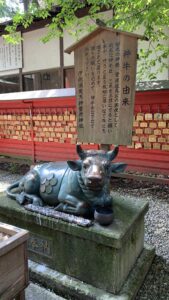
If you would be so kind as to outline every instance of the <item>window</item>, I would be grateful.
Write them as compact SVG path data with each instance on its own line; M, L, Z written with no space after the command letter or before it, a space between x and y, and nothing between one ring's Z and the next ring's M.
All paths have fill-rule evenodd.
M34 74L27 74L29 75L24 75L23 78L23 90L26 91L30 91L34 90Z
M19 80L19 75L15 75L13 76L6 76L0 77L0 93L9 93L16 92L20 91Z
M53 89L57 89L61 87L60 73L59 69L55 69L57 70L48 70L31 74L25 74L23 75L23 79L24 91L39 90Z
M23 74L23 86L23 91L44 90L51 89L57 89L61 88L61 75L59 67L58 69L52 70L47 70L39 72L36 72L28 74ZM6 76L0 77L0 93L4 93L19 92L22 88L22 86L20 89L19 80L19 75L13 75L11 76ZM64 87L67 88L75 87L75 71L73 67L69 68L64 69Z

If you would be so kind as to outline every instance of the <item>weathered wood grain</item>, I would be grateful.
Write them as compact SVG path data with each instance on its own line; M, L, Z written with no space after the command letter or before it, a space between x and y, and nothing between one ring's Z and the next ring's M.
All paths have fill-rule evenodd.
M8 239L5 240L0 243L0 275L1 273L0 280L0 299L3 300L13 299L17 294L17 298L22 296L22 300L24 295L22 292L28 284L28 275L27 252L27 240L29 235L28 231L17 228L8 224L0 223L0 232L4 233L9 235Z
M102 144L114 144L127 145L131 144L133 119L134 102L135 92L136 63L137 57L137 37L132 35L127 35L121 32L116 32L105 29L100 32L96 35L90 35L90 37L75 47L75 74L77 101L77 117L78 139L81 142L86 142Z

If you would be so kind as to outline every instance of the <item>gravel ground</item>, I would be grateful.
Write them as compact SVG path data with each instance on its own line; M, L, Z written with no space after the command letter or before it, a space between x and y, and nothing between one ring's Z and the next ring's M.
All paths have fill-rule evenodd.
M11 174L8 172L0 169L0 192L4 191L9 185L9 184L18 180L21 176L22 175L16 174Z
M122 195L129 197L137 197L146 199L149 203L149 210L145 218L145 242L156 247L156 255L150 270L135 300L169 300L169 185L159 185L152 183L143 182L124 179L115 179L112 185L114 191Z
M145 222L145 242L152 245L156 247L156 255L150 270L135 300L169 300L169 185L158 185L153 183L141 182L125 179L118 179L114 178L112 182L112 187L114 191L122 195L129 197L137 197L146 199L149 203L149 210L146 215ZM15 174L11 174L8 172L0 169L0 191L4 190L10 183L15 181L19 179L21 175Z

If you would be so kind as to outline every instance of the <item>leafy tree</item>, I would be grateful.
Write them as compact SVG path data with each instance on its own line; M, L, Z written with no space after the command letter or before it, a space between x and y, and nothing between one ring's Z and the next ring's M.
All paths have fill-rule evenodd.
M0 0L0 20L3 21L4 19L13 17L16 12L18 8L18 3L15 2L15 3L11 0L6 1L4 0Z
M29 10L30 5L33 3L38 7L41 5L39 4L38 0L22 0L24 11L24 12L28 12Z
M12 42L12 35L16 30L17 26L21 24L26 28L30 26L30 25L36 17L45 19L51 17L51 22L48 26L48 34L43 39L44 43L51 39L62 35L64 30L66 30L71 34L78 38L82 32L87 30L90 31L94 29L97 24L101 24L130 32L137 32L141 30L144 37L148 38L148 47L140 49L139 53L141 69L139 67L138 79L142 79L143 75L152 80L156 78L156 74L152 71L154 67L159 66L156 72L163 71L163 69L168 67L166 60L169 54L168 40L169 26L169 0L95 0L35 0L37 1L23 0L29 2L29 6L26 13L17 12L13 18L13 25L6 28L10 35L7 38ZM107 18L102 14L97 14L101 11L107 9L112 10L112 17ZM79 16L83 16L83 18L79 18Z

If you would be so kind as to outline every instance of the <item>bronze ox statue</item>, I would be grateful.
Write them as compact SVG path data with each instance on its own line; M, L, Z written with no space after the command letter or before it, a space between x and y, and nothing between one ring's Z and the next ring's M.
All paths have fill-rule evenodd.
M78 157L79 155L80 160L63 162L51 162L36 166L32 169L20 180L10 186L7 190L7 195L22 204L29 203L39 206L47 205L54 206L57 211L69 213L80 216L84 216L93 215L94 211L97 207L112 208L112 198L109 188L111 173L122 172L127 165L123 163L112 163L112 161L117 156L119 148L115 147L113 151L95 150L91 150L83 151L80 145L76 146Z

